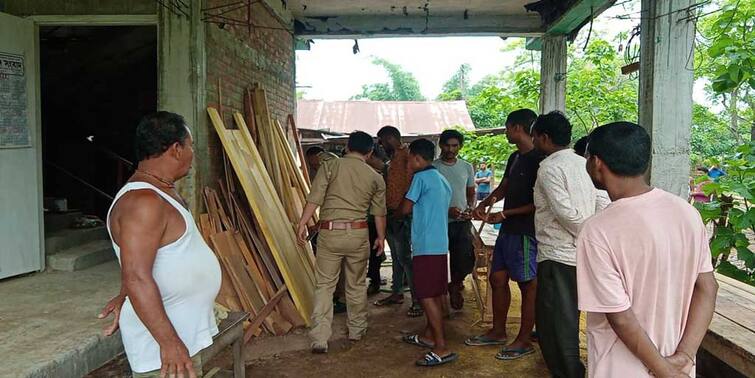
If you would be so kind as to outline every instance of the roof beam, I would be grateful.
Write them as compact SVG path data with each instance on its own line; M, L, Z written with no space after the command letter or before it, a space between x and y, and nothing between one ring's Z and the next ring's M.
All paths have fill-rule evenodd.
M577 2L555 21L547 26L546 34L553 35L572 35L588 22L592 19L596 17L614 4L616 0L581 0ZM537 38L527 39L526 48L532 50L540 50L542 45L541 39Z
M295 34L299 36L306 36L310 38L354 38L420 35L483 35L506 36L540 36L544 31L540 17L534 14L527 16L484 15L469 15L466 19L463 15L453 16L399 16L383 15L355 16L311 17L297 18L295 22Z

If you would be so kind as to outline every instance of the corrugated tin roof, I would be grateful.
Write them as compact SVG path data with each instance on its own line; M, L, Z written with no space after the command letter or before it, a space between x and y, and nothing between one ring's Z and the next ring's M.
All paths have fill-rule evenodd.
M438 134L445 129L453 127L461 127L468 130L475 130L464 101L450 101L446 102L432 101L415 102L411 101L340 101L298 100L297 115L297 127L301 129L320 130L343 133L349 133L356 130L360 130L375 136L380 128L386 125L396 126L403 134L412 135Z

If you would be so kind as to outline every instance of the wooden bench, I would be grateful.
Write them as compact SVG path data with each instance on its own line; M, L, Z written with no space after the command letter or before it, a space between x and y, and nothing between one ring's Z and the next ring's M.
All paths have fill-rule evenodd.
M755 308L755 288L746 284L716 273L719 288L715 310L711 324L701 346L707 352L746 377L755 377Z
M228 346L232 346L233 352L233 378L245 378L245 365L243 349L244 349L244 332L243 323L248 319L249 314L245 312L230 312L227 318L221 321L218 326L219 332L213 339L213 344L202 351L202 361L209 361L221 351Z

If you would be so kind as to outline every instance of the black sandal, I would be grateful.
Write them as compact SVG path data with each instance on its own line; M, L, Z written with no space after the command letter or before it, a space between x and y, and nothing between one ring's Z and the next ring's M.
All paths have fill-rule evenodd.
M436 366L448 363L454 361L458 359L458 355L455 353L451 353L447 355L442 357L435 353L431 351L426 354L424 358L416 361L416 365L421 366L429 367Z
M415 303L411 306L407 312L407 316L410 317L419 317L424 315L424 311L420 305Z
M382 306L398 304L398 305L403 304L403 298L398 298L393 295L377 300L373 304L377 306Z

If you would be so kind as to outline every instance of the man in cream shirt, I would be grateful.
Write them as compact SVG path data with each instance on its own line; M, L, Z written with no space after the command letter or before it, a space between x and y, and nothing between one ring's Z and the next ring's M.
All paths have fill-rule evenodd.
M569 147L571 140L571 124L561 112L555 111L538 117L532 127L535 148L548 155L540 164L534 189L535 219L536 238L538 243L538 281L536 307L536 324L541 348L545 361L553 376L562 377L583 377L586 369L579 358L579 316L576 280L576 238L584 222L610 202L604 192L599 194L585 168L586 159L574 153Z

